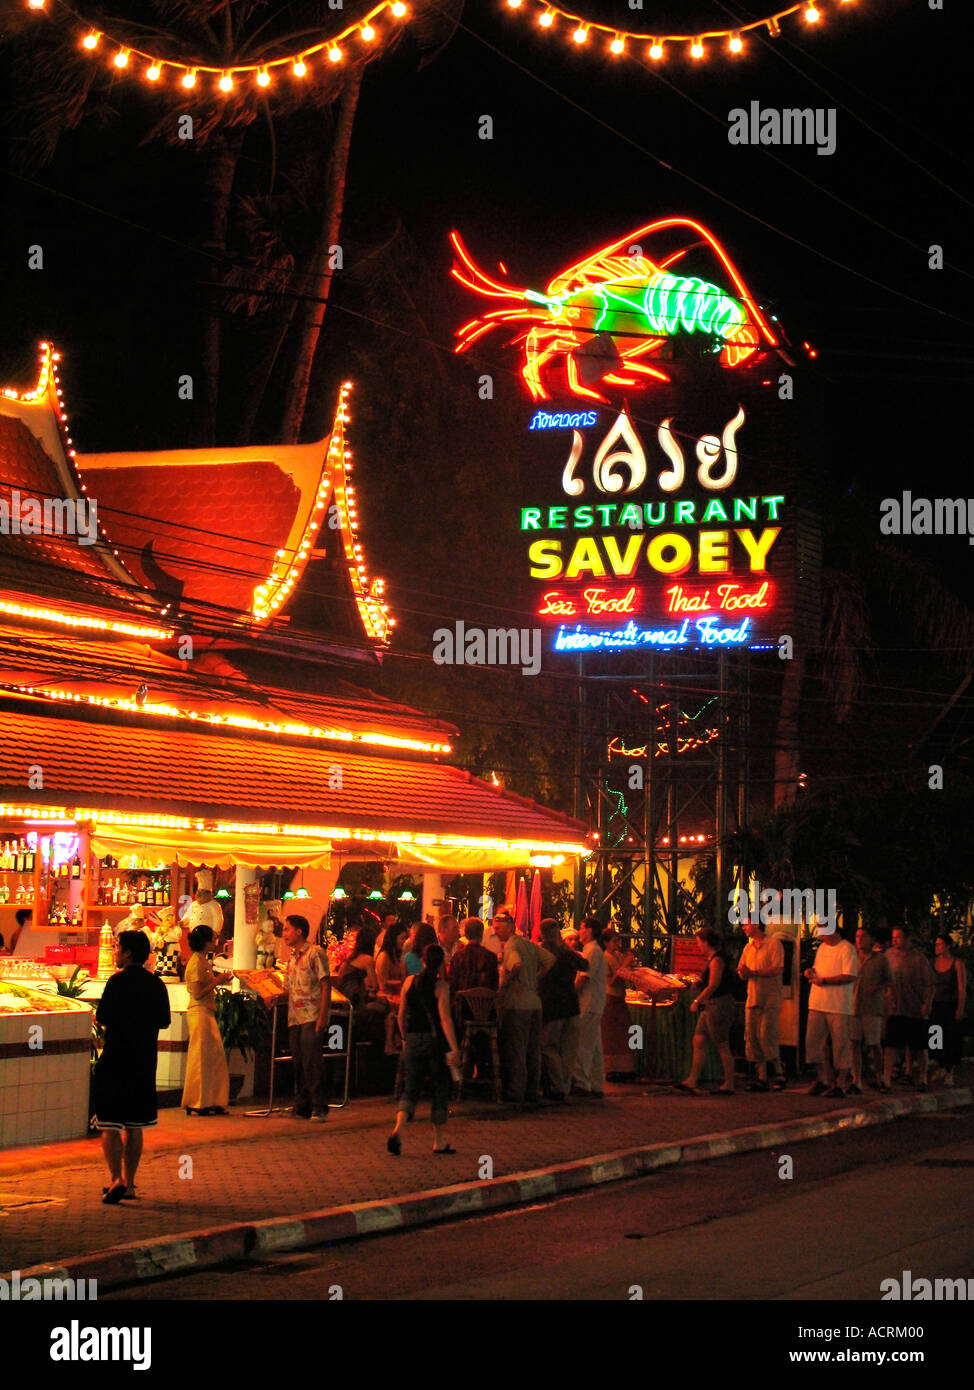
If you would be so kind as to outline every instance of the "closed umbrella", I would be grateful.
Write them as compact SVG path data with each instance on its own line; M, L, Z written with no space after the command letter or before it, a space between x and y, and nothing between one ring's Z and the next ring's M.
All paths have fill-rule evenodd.
M530 898L528 918L529 922L531 939L536 942L540 942L540 924L542 916L542 890L540 870L536 868L532 883Z

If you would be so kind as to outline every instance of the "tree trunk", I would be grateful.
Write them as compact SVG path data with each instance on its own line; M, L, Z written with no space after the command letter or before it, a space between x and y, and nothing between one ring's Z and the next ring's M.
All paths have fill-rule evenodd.
M314 297L299 308L298 331L294 368L284 406L281 442L297 444L304 419L311 375L333 274L330 248L338 243L352 130L365 64L359 64L349 70L340 100L332 153L328 170L326 195L321 232L312 253L303 293Z
M785 666L776 731L774 766L774 809L791 804L796 798L799 788L798 780L801 769L799 729L800 702L804 671L804 656L796 654Z
M214 259L206 266L206 278L222 283L225 279L230 200L237 165L246 129L241 125L215 135L206 180L206 197L208 216L203 248ZM223 296L219 290L210 290L206 301L201 346L200 410L197 442L201 446L215 445L217 439L222 333Z

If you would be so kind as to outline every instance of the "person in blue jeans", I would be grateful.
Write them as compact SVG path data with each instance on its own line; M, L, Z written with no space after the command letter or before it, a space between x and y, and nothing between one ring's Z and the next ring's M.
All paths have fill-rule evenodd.
M405 1042L404 1065L405 1078L394 1130L387 1140L387 1150L398 1157L403 1149L399 1130L413 1116L424 1080L429 1077L432 1095L431 1116L434 1135L434 1154L451 1154L456 1152L445 1140L443 1131L447 1121L452 1069L459 1065L459 1051L450 1010L450 994L444 967L445 955L441 946L434 943L425 947L421 972L406 978L399 1003L399 1027Z

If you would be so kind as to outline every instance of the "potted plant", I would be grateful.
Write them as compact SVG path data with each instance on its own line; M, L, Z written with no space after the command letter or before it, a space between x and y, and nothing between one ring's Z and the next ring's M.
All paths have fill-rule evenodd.
M218 987L215 993L216 1019L229 1067L231 1051L238 1053L244 1065L248 1063L248 1051L255 1051L265 1038L267 1029L267 1019L263 1004L257 996L247 992L234 992L228 987ZM230 1099L234 1100L239 1095L245 1080L245 1073L230 1071Z

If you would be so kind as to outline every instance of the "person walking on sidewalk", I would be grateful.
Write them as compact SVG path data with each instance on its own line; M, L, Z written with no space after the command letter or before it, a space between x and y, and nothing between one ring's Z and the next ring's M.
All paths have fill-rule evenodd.
M500 1020L500 1049L506 1099L511 1102L533 1104L538 1102L541 1072L542 1005L537 986L539 980L554 964L551 953L525 937L515 934L514 918L507 909L501 909L493 919L494 929L503 946L498 1004Z
M328 959L323 949L309 942L310 924L306 918L296 914L287 917L282 938L291 951L285 974L285 986L288 998L289 1041L295 1069L295 1102L292 1112L295 1116L318 1122L327 1121L329 1100L327 1069L322 1052L323 1035L328 1028L331 998L331 980Z
M864 1067L867 1062L872 1066L877 1086L881 1085L883 1073L882 1033L886 999L892 980L891 970L885 954L868 928L861 927L857 930L855 942L859 958L859 972L855 985L853 1000L854 1006L851 1024L852 1050L852 1081L848 1094L861 1095L864 1079Z
M142 931L123 931L116 941L116 973L107 981L96 1011L96 1020L105 1030L105 1046L94 1070L93 1091L96 1127L101 1131L103 1152L111 1180L102 1197L107 1205L135 1196L135 1178L143 1150L143 1129L157 1125L156 1071L159 1031L170 1027L171 1017L168 993L163 982L144 968L149 955L149 940Z
M813 966L805 972L805 977L811 984L806 1031L806 1058L817 1066L817 1078L807 1094L841 1098L845 1093L843 1082L848 1082L852 1064L851 1027L855 983L859 970L856 948L833 926L827 934L821 935ZM830 1040L832 1051L832 1066L827 1058Z
M401 1128L413 1117L424 1081L429 1078L432 1095L431 1118L434 1136L433 1153L452 1154L456 1152L445 1140L444 1130L448 1117L451 1074L459 1065L459 1051L450 1009L450 993L445 970L445 953L438 943L425 947L421 971L407 978L403 986L399 1006L399 1027L405 1042L405 1078L394 1130L387 1140L387 1150L397 1157L402 1152Z
M909 1049L913 1081L918 1090L927 1091L928 1045L928 1030L927 1019L935 993L935 978L926 957L916 948L906 927L896 926L892 933L892 946L885 956L892 970L891 1007L885 1038L883 1091L889 1091L892 1085L893 1070L901 1049Z
M784 952L780 939L767 937L761 921L744 923L744 931L748 939L738 964L738 974L747 984L745 1016L746 1059L754 1064L756 1077L749 1087L751 1091L766 1092L770 1089L781 1090L785 1085L784 1071L780 1061L779 1038L779 1020L783 995L782 977L784 965ZM774 1081L769 1083L768 1074L769 1064L774 1074Z
M580 924L579 937L583 955L588 962L588 973L579 973L576 980L580 1009L580 1028L577 1060L572 1094L602 1098L604 1094L604 1060L601 1035L601 1024L607 993L607 968L601 944L602 927L597 918L585 917Z
M701 991L690 1005L690 1012L698 1014L693 1039L693 1054L690 1075L675 1088L682 1093L696 1095L703 1094L699 1084L706 1060L708 1040L714 1045L723 1068L724 1084L711 1095L733 1095L735 1091L734 1059L728 1042L734 1015L734 1000L730 965L721 949L721 937L713 928L701 928L694 934L708 954L700 977Z

